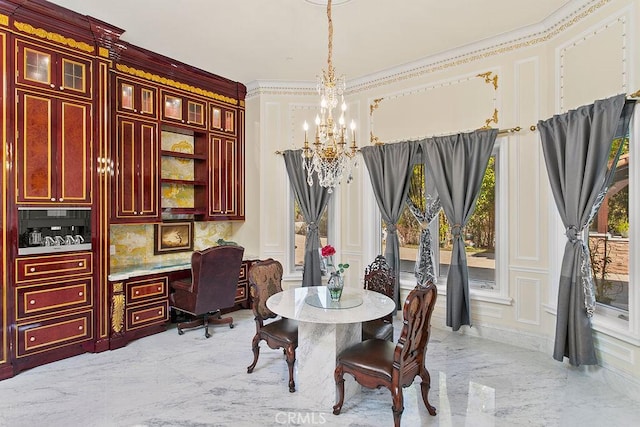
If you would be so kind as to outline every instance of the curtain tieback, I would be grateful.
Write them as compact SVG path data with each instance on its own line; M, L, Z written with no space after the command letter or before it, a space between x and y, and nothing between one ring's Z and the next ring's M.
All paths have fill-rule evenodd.
M590 253L587 243L582 238L583 230L579 230L576 226L573 225L566 228L565 234L570 243L574 244L580 241L581 249L580 276L582 284L584 299L584 306L588 317L591 317L595 311L596 306L595 289L594 279L592 275Z
M394 224L387 224L387 232L390 234L396 233L397 231L397 226Z
M457 238L461 238L462 236L463 230L463 226L460 224L454 224L451 228L451 233L454 239Z
M308 230L313 231L319 230L318 229L318 225L314 222L310 222L312 223L308 223Z
M579 240L583 240L581 238L581 233L575 225L571 225L566 228L565 234L568 239L570 243L575 243Z

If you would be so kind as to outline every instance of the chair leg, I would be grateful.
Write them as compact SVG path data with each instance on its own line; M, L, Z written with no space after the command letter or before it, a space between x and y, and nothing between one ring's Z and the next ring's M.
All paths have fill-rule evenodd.
M210 334L208 329L209 323L208 315L206 314L205 313L203 317L203 321L205 328L205 338L209 339L211 335Z
M202 326L204 321L203 318L199 317L194 319L187 321L179 323L176 325L178 332L179 335L182 335L184 332L183 328L184 329L188 329L197 327Z
M436 408L429 403L428 399L428 395L430 388L430 375L427 369L425 367L420 374L421 380L421 392L423 401L430 415L435 416L436 414Z
M334 377L336 385L336 390L338 394L338 402L333 407L333 415L339 415L344 402L344 372L342 364L338 364L334 372Z
M260 350L259 344L260 338L260 334L256 334L253 339L252 342L252 348L254 357L253 362L247 369L247 373L252 373L258 361Z
M403 404L403 393L401 385L396 386L392 386L390 390L392 395L392 402L393 400L392 408L394 420L394 427L400 427L400 423L402 414L404 409Z
M289 375L289 390L291 393L295 392L294 370L295 356L295 349L292 345L286 348L286 360L288 365Z

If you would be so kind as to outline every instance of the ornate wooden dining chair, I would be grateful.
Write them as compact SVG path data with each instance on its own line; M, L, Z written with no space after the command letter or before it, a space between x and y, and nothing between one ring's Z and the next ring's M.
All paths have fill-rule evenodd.
M344 400L344 373L350 373L360 385L369 388L387 387L392 395L392 408L395 426L399 427L403 408L403 388L412 384L416 376L421 376L421 392L423 401L430 415L436 415L436 409L428 402L428 394L430 387L430 375L425 366L425 355L430 334L430 321L437 296L436 287L432 282L423 287L417 286L411 291L404 304L403 313L404 320L401 334L396 344L380 339L372 339L354 345L341 352L337 358L334 376L338 393L338 403L332 408L335 415L340 414Z
M271 349L283 348L289 372L289 392L295 392L294 372L295 354L298 343L298 326L297 321L281 317L265 324L265 320L273 319L278 316L267 308L266 301L271 295L282 291L281 283L283 272L281 263L271 258L252 265L248 274L252 304L256 325L256 333L252 341L252 348L254 356L253 362L247 369L247 373L252 373L257 363L260 351L259 342L263 339Z
M378 255L372 263L365 268L364 283L364 288L381 293L393 299L394 295L395 278L391 267L388 265L384 256ZM368 321L362 323L362 337L363 341L368 339L377 338L393 341L393 313L389 314L381 318Z
M221 318L221 310L234 306L244 249L240 246L218 246L199 251L194 251L191 258L191 278L171 281L169 285L173 292L170 295L170 304L173 309L188 314L191 319L177 324L178 333L182 336L184 328L192 328L205 325L205 338L210 338L208 324L228 324L232 329L233 325L232 317Z

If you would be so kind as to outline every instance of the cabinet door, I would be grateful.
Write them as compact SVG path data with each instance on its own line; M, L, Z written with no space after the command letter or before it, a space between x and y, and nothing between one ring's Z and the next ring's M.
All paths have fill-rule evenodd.
M59 93L63 92L71 96L91 97L91 77L92 63L89 59L54 49L50 49L18 40L16 44L17 48L17 64L16 83Z
M206 129L206 102L183 96L172 92L162 91L162 97L161 120L165 122L170 122L191 127L191 128Z
M17 202L23 203L87 205L91 203L91 169L90 164L92 156L91 125L91 104L78 101L66 100L39 94L17 91L17 124L18 128L17 143Z
M224 132L236 136L238 127L236 109L222 106L217 104L209 103L209 116L210 130L216 132Z
M159 180L158 165L159 149L157 141L157 127L155 123L139 121L123 117L118 117L116 125L116 145L115 149L116 173L113 220L123 222L146 222L158 219L159 203Z
M129 79L123 78L117 75L116 80L116 109L118 113L130 114L143 116L149 118L157 118L157 88Z
M243 219L245 213L240 210L243 198L243 184L241 179L243 175L241 154L241 146L235 138L224 137L212 135L210 145L210 154L211 172L209 186L209 219Z

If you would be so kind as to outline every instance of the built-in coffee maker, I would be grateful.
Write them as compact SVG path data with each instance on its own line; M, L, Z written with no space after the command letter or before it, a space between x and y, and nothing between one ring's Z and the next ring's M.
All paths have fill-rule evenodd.
M91 250L91 210L86 208L43 209L30 208L18 208L19 242L18 255L51 253L69 251Z

